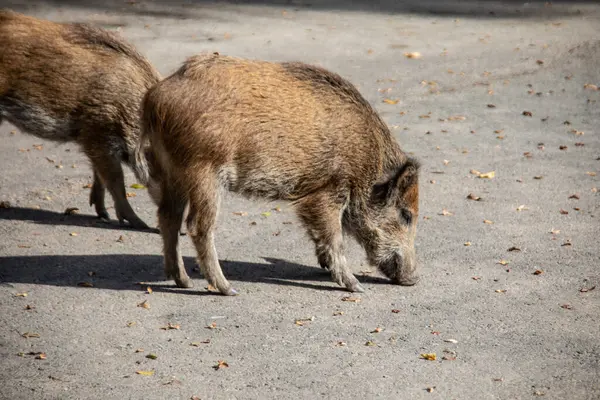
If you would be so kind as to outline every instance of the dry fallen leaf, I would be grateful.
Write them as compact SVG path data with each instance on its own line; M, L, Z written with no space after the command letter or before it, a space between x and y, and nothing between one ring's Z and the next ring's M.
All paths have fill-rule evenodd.
M131 321L126 324L127 327L131 327L136 325L136 322L135 321Z
M79 208L75 207L68 207L70 208L66 208L66 210L64 212L65 215L72 215L79 214Z
M565 215L567 215L569 212L567 210L561 209L559 210L560 214Z
M495 292L498 293L504 293L508 290L504 289L496 289Z
M484 221L483 219L483 223L486 224L493 224L494 222L490 220L485 219Z
M574 308L569 304L564 304L560 306L562 307L561 308L570 310Z
M595 176L598 174L595 172L591 172L590 171L586 172L587 175L591 176Z
M13 296L18 297L26 297L29 295L25 292L20 292L22 293L17 293Z
M24 333L20 335L25 338L40 338L40 334L36 333L28 332L24 332Z
M145 309L149 309L150 307L150 306L147 300L144 300L144 301L138 304L137 307L140 307Z
M480 280L482 278L478 276L473 276L472 279L476 281Z
M376 346L375 342L371 341L368 341L364 344L367 346Z
M427 390L426 391L430 393L432 393L435 389L435 387L429 387L425 389Z
M584 85L584 89L597 90L599 90L599 87L596 85L587 83L585 84Z
M36 355L35 359L43 360L47 359L47 355L45 353L41 352Z
M459 342L455 339L444 339L444 342L452 343L455 344Z
M347 297L343 297L341 300L345 302L352 302L357 303L361 301L361 298L357 297L346 296Z
M132 192L126 192L126 197L129 198L136 197L137 195L136 193Z
M543 274L543 271L539 269L536 270L532 273L535 275L539 275Z
M74 232L71 232L69 235L73 237L78 236L78 233Z
M597 287L595 286L591 286L593 287L585 288L580 289L581 294L582 293L585 293L593 290Z
M136 374L144 376L150 376L154 375L155 371L153 370L140 370L136 371Z
M524 111L523 110L522 115L530 117L532 117L532 112L528 111Z
M418 59L422 57L421 53L417 52L406 52L405 51L404 56L411 59Z
M223 368L228 368L229 366L227 362L223 360L218 360L217 362L218 364L212 367L216 370L219 370Z
M295 320L295 324L299 326L304 326L307 322L311 322L314 321L315 317L313 316L305 318Z
M464 246L471 246L472 243L469 241L468 241L464 243Z
M480 201L481 199L481 197L477 196L472 193L469 193L467 197L467 199L476 201Z
M511 262L509 261L504 259L500 259L502 260L498 261L498 264L505 266L503 265L507 265Z
M481 178L487 179L491 179L495 177L495 171L493 171L486 173L482 173L478 174L478 177Z
M517 207L516 210L517 211L519 212L524 210L528 210L528 206L527 208L525 205L521 205Z
M336 344L336 346L342 347L347 346L347 343L342 341L338 341Z
M445 209L443 209L441 213L438 215L447 216L451 216L455 214Z
M206 329L216 329L217 327L217 326L216 322L212 322L210 325L206 326Z
M383 329L379 327L376 328L372 331L369 333L380 333Z
M422 353L421 355L420 353L420 358L430 361L434 361L438 358L437 357L435 353Z
M92 188L92 184L90 183L87 184L83 186L84 189L88 189Z
M402 311L398 309L392 309L391 312L394 313L399 313Z
M572 199L574 199L579 200L580 198L581 197L577 194L573 194L567 198Z
M178 324L173 324L169 322L167 326L164 326L159 329L164 330L178 330L180 329L180 325Z
M146 293L148 294L152 294L153 292L152 288L149 286L146 288Z
M196 347L200 347L201 344L210 344L210 339L206 339L206 340L198 342L192 342L191 341L190 346Z
M339 310L333 312L333 316L339 316L344 315L344 312Z
M146 358L150 359L155 360L158 358L157 355L156 355L152 353L148 353L150 354L146 355Z
M383 101L384 103L393 105L398 103L400 101L397 99L393 100L391 99L385 98L387 99L383 99Z
M521 249L519 247L513 246L508 249L506 250L510 252L517 251L521 251Z
M94 285L90 282L79 282L77 285L77 286L82 287L94 287Z

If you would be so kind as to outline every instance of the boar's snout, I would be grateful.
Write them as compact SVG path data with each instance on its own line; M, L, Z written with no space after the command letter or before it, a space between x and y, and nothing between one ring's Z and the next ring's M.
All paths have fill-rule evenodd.
M395 254L393 256L380 266L381 271L390 278L393 282L403 286L413 286L421 279L416 271L416 261L414 255L408 255L403 256L399 254Z

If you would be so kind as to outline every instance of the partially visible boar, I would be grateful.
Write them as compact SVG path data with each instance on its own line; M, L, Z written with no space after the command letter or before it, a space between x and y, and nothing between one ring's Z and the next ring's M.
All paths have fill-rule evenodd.
M155 181L161 187L151 187L150 193L159 206L159 225L164 244L165 272L180 287L191 287L192 283L185 270L178 246L179 234L185 207L189 201L188 232L197 250L199 265L207 281L225 295L237 294L223 274L218 260L213 238L221 188L250 197L292 201L315 246L319 265L330 270L334 281L353 292L362 292L363 288L348 267L344 253L344 232L352 235L364 247L369 261L395 282L402 285L414 285L418 280L414 241L418 216L418 163L403 152L384 123L369 104L348 81L321 68L300 63L274 63L237 59L216 54L192 57L176 72L149 90L143 103L141 147L148 139L157 164Z
M0 10L0 121L7 120L24 132L45 139L61 142L76 142L90 159L93 167L94 180L90 197L90 205L94 204L97 216L109 219L104 200L106 187L114 199L117 217L122 224L126 219L132 227L147 228L146 224L136 215L126 198L122 162L128 164L139 177L148 176L147 166L134 158L140 135L140 113L141 101L148 88L159 81L159 74L142 55L116 35L84 24L62 24L38 19L6 10Z

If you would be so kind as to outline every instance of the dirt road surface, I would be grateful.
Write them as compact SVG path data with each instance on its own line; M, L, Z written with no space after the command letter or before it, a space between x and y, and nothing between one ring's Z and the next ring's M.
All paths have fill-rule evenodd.
M366 263L363 251L350 241L347 257L367 291L353 296L331 282L328 273L318 267L312 246L287 203L258 203L227 195L222 205L216 244L225 274L242 294L233 299L209 293L199 272L193 272L195 289L178 289L163 277L160 236L97 221L88 203L91 168L73 144L59 145L20 133L7 123L0 126L0 200L11 204L0 211L0 399L276 399L531 399L600 399L600 193L600 90L600 6L593 2L435 1L263 1L223 2L3 0L0 5L55 21L90 22L118 32L138 47L166 76L188 56L203 51L270 60L299 60L324 66L351 80L378 110L404 148L422 161L421 198L417 245L422 281L414 287L392 286ZM156 210L144 190L128 188L137 215L156 226ZM191 242L182 238L188 271L195 267ZM79 215L63 215L69 206L81 209ZM127 185L136 183L129 170ZM420 59L405 56L418 51ZM422 358L433 352L436 360Z

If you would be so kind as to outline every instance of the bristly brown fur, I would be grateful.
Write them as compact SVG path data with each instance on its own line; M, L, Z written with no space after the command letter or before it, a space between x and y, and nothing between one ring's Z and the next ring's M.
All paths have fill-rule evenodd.
M403 152L382 120L351 83L337 75L321 68L300 63L274 63L246 60L212 54L204 54L188 59L179 70L149 90L143 101L143 140L149 140L160 177L160 190L154 190L159 207L159 223L165 246L165 267L168 275L174 277L179 286L189 287L191 283L184 269L177 247L178 236L175 228L182 218L180 211L189 200L188 229L198 251L199 263L207 279L223 293L232 295L232 289L220 270L212 239L219 198L219 187L250 197L293 201L298 214L315 244L319 263L330 270L334 280L353 292L363 289L349 270L343 252L343 232L351 234L363 245L371 262L398 283L409 284L416 282L414 243L418 206L418 164Z
M148 176L147 165L135 156L140 134L140 105L145 92L160 79L159 74L143 56L116 34L85 24L55 23L0 9L0 116L24 132L46 139L62 142L73 141L79 144L94 166L94 180L90 200L100 217L109 218L104 203L105 188L109 190L114 199L117 216L122 223L125 219L134 227L148 227L137 216L126 199L121 163L125 162L133 169L139 179Z

